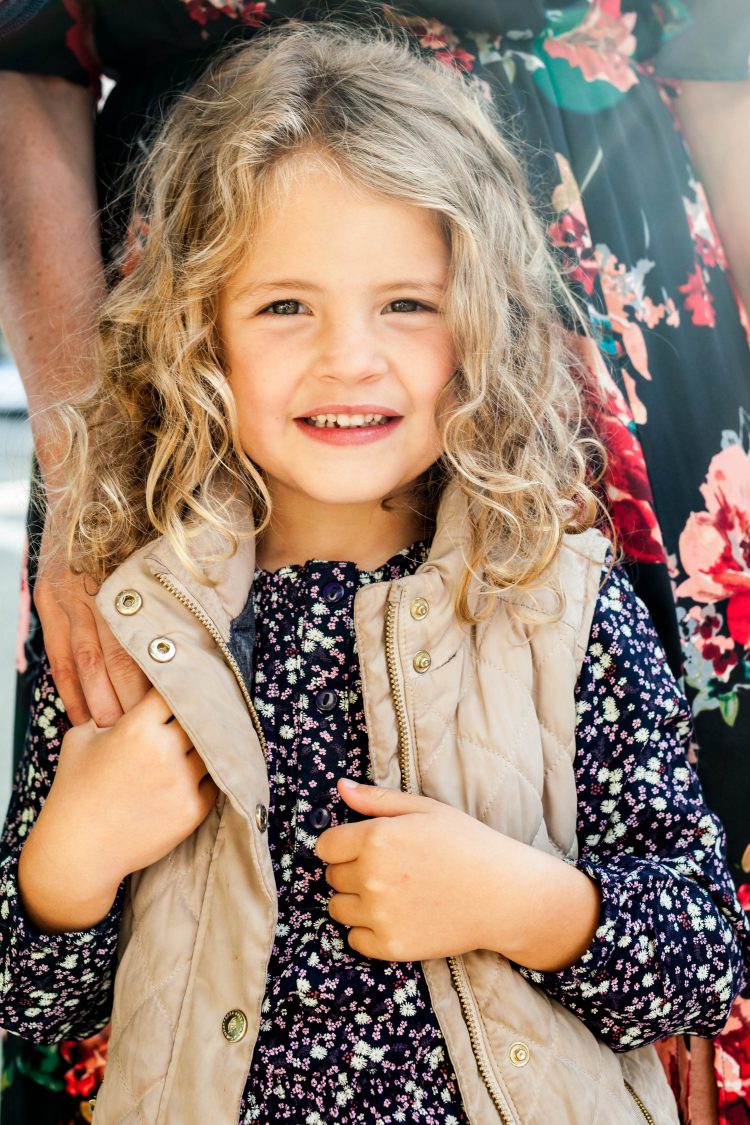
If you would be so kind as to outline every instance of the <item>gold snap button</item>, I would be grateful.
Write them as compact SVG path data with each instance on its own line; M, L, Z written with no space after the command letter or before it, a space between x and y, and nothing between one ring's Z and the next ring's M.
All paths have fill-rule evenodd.
M410 613L413 619L417 620L421 620L425 618L429 611L429 604L424 598L418 597L411 604L410 609Z
M426 650L420 650L415 655L413 659L413 668L419 673L424 673L431 667L431 656Z
M226 1013L222 1021L222 1032L226 1040L230 1042L238 1042L244 1037L247 1031L248 1024L246 1015L242 1010L234 1009Z
M93 1113L96 1103L96 1097L92 1097L94 1098L90 1098L88 1103L90 1111Z
M517 1067L522 1067L526 1065L530 1058L530 1051L527 1045L522 1042L514 1042L509 1049L509 1057L512 1064Z
M131 589L127 589L120 592L115 599L115 606L118 613L125 616L129 616L138 612L142 606L142 596L136 591Z
M258 828L261 832L265 832L268 824L268 812L266 806L260 802L256 807L255 814L256 823Z
M172 641L164 637L158 637L151 641L148 647L149 654L154 661L161 663L166 663L172 660L176 653L176 647Z

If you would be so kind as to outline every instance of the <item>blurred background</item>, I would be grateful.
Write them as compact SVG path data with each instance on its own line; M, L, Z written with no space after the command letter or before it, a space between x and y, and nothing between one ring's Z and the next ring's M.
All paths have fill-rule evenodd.
M0 332L0 803L4 814L10 796L12 761L12 730L13 726L17 636L21 568L24 543L24 518L27 504L32 447L31 436L22 384Z

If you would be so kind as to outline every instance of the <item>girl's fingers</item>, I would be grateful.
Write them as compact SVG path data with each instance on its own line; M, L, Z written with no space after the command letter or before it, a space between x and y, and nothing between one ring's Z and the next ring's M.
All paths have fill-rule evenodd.
M363 848L367 833L370 831L370 820L350 823L345 823L326 829L318 838L315 848L315 855L325 863L345 863L357 859Z
M367 926L370 920L358 895L354 894L333 894L329 900L328 909L331 918L348 927L357 926Z
M328 864L325 869L325 878L329 885L339 892L351 894L360 894L360 881L357 874L355 862Z
M205 777L210 777L204 762L196 750L191 746L186 755L187 760L193 773L195 780L199 781Z
M132 709L128 714L136 718L151 723L167 724L174 716L171 706L155 688L151 687L142 698ZM176 727L179 724L170 724Z

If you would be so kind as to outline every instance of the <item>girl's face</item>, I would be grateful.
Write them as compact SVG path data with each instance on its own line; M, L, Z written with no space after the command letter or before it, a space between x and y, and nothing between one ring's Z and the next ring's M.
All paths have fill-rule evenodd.
M436 460L441 451L433 415L437 396L455 371L454 352L441 308L448 278L449 252L434 215L412 205L378 196L342 181L320 164L305 160L267 218L245 263L220 295L219 328L229 377L237 406L242 447L265 473L272 499L290 504L370 504L405 488Z

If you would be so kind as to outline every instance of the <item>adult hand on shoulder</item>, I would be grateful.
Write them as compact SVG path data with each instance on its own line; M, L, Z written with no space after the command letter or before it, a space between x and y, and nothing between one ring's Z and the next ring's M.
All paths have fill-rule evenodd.
M110 727L145 696L150 684L143 672L119 644L98 612L93 596L88 590L85 576L75 574L69 569L59 537L53 530L48 516L42 539L34 600L39 615L53 679L71 722L76 726L92 719L98 727Z
M330 917L351 928L348 937L350 946L366 956L391 961L409 961L449 956L478 948L491 948L488 924L488 902L499 899L501 890L497 883L498 843L506 838L465 812L430 798L370 785L358 785L350 789L339 781L339 793L349 806L371 818L364 821L338 825L323 832L317 842L316 855L326 863L326 880L337 892L329 900Z

